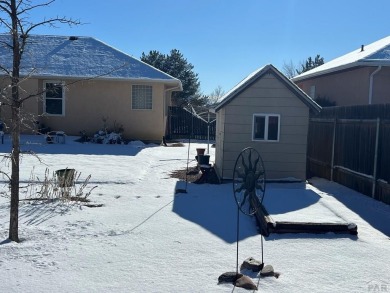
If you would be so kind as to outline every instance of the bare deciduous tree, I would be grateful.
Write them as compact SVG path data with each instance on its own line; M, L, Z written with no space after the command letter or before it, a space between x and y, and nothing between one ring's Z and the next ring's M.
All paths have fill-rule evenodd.
M214 89L212 93L210 93L207 97L207 104L211 106L212 106L218 103L225 94L225 93L221 86L219 85Z
M9 31L10 38L10 42L1 44L2 46L6 46L12 53L12 68L8 68L7 65L0 64L0 69L3 73L5 77L9 79L10 97L5 96L8 91L2 91L2 96L8 102L4 104L10 107L11 111L11 123L10 128L12 140L11 165L11 178L10 182L11 190L10 220L9 229L9 240L19 242L19 225L18 221L19 215L19 183L20 137L22 121L21 108L24 102L28 99L38 95L37 93L33 94L28 94L21 97L20 92L20 83L25 79L30 77L20 76L20 67L23 56L24 49L28 43L29 34L36 28L42 26L50 26L55 27L56 24L79 25L79 21L64 17L44 18L42 21L34 22L29 21L29 14L32 10L51 5L55 0L39 3L29 0L0 0L0 28L4 28Z
M289 62L284 61L282 68L283 73L287 76L286 77L290 79L297 75L297 69L295 65L291 59Z

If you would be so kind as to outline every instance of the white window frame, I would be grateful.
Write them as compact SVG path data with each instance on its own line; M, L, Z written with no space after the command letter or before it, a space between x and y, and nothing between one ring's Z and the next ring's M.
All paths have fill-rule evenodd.
M153 86L151 85L134 84L131 88L131 106L132 110L153 110ZM143 98L150 98L150 108L146 106L148 106L149 101L143 101L144 107L140 108L136 107L133 106L135 106L134 102L135 94L136 87L138 87L138 90L150 90L150 97L140 97ZM144 95L148 94L149 93L144 93Z
M44 111L45 115L50 116L65 116L65 94L64 81L56 80L45 80L43 81L44 97L43 102ZM59 84L61 84L62 90L62 109L61 114L55 114L49 113L45 110L47 110L46 105L46 100L49 99L53 99L51 98L47 98L46 95L46 86L48 83Z
M254 115L253 113L252 128L252 141L271 142L279 142L280 138L280 132L281 116L280 114L266 113L255 113ZM269 117L278 117L278 130L277 139L275 140L268 139L269 123ZM265 119L264 139L256 138L255 137L255 127L256 117L264 117Z

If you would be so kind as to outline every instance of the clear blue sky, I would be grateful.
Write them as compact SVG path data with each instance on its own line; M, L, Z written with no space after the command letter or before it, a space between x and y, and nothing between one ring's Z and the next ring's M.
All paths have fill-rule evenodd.
M292 61L297 65L308 57L320 54L327 61L382 38L390 35L390 0L364 0L186 0L58 0L48 8L40 8L31 12L30 17L35 20L56 16L65 16L80 20L85 24L71 28L61 25L56 28L45 27L36 29L33 33L42 34L89 36L94 37L137 58L151 50L167 53L172 49L178 49L190 63L192 63L201 83L201 91L205 94L209 94L219 85L227 92L246 76L258 68L270 63L281 70L284 62Z

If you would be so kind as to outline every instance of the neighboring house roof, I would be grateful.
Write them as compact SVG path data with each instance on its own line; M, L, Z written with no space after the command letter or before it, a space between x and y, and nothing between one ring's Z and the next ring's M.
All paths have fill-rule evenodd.
M273 65L269 64L257 70L249 75L239 83L223 96L221 101L214 109L215 113L216 112L227 104L242 92L248 88L260 78L267 73L271 72L288 88L295 93L298 98L303 102L311 109L317 112L321 111L321 107L311 98L277 69Z
M375 42L365 46L363 45L359 48L347 54L332 60L322 65L301 74L292 78L293 81L296 82L315 77L359 66L390 66L390 36L389 36Z
M98 40L91 37L76 37L41 35L29 35L25 49L23 53L20 71L21 75L43 78L75 78L77 79L90 78L141 81L159 81L182 90L182 84L179 80L137 59L114 48ZM0 34L0 65L12 72L12 49L7 45L12 43L10 34Z

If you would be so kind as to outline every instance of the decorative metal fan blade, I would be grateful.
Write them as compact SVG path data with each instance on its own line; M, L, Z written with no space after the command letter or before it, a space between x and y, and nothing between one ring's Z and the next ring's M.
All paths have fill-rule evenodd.
M241 212L247 215L252 215L258 211L259 207L263 200L265 193L265 188L266 184L264 164L260 154L253 148L248 147L242 150L236 160L233 173L233 189L235 200Z

